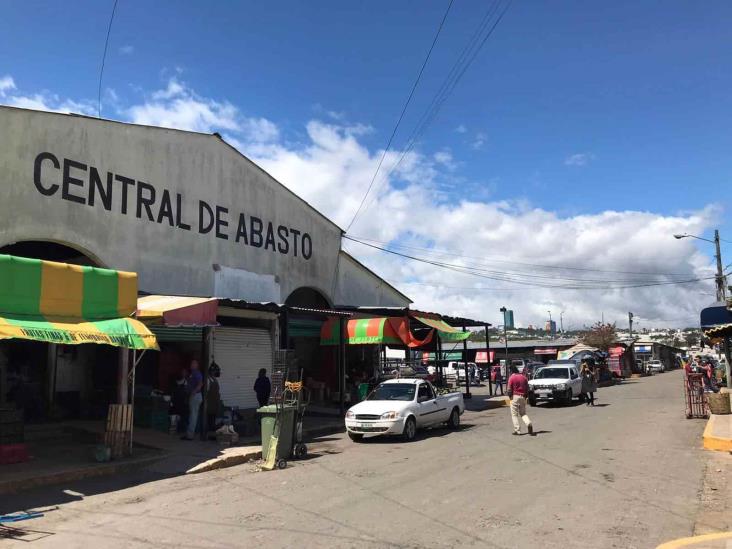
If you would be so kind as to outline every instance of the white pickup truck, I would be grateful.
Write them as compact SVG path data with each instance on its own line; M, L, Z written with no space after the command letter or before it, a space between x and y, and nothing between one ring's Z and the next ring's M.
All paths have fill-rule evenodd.
M349 437L356 442L361 441L365 435L373 436L380 435L400 435L407 441L414 439L418 429L446 423L451 429L458 429L460 422L460 416L464 411L464 403L462 393L458 392L438 395L434 387L428 380L412 378L386 380L376 387L365 400L355 405L348 410L345 417L345 424Z
M529 392L528 401L531 406L535 406L538 401L547 400L559 401L570 405L573 398L578 397L582 392L582 383L578 368L575 362L570 360L551 360L545 367L538 369L533 379L529 381Z

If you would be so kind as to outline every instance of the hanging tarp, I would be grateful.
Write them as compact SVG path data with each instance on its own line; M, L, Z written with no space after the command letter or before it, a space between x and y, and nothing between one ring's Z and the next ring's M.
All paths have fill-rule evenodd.
M424 316L412 315L418 321L439 331L439 334L442 341L462 341L468 339L470 335L470 331L463 331L459 330L440 319L429 318Z
M717 302L703 309L700 314L700 324L705 336L711 339L716 339L728 336L732 336L732 313L723 302Z
M352 319L347 322L347 333L346 344L351 345L376 344L383 344L400 346L417 347L424 345L430 342L433 336L433 331L429 332L425 338L419 339L413 336L409 329L409 322L407 318L399 317L381 317L377 318ZM321 332L321 345L338 345L340 340L340 323L338 318L329 318L323 325Z
M0 254L0 339L17 338L65 344L97 343L136 349L157 349L156 337L140 322L128 316L135 312L137 301L137 275L133 273L26 258Z
M161 324L170 327L212 327L217 326L218 302L216 298L159 295L151 295L138 298L136 318L147 323Z

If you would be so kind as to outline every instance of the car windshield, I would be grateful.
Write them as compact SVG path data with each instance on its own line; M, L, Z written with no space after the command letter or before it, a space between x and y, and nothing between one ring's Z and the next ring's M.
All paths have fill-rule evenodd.
M378 401L412 401L414 398L416 388L416 384L391 383L378 386L367 398L367 400Z
M540 370L536 375L536 379L543 379L556 378L565 379L569 378L569 369L561 367L548 367Z

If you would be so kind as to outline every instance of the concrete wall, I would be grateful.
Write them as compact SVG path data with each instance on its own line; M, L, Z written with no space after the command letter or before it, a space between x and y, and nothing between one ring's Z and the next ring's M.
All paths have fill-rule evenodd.
M156 293L215 295L218 288L230 297L258 300L266 296L281 302L296 288L304 286L319 289L331 302L360 305L378 305L385 301L405 305L407 300L376 276L346 260L338 280L334 280L342 238L338 227L216 136L104 121L89 118L0 107L0 246L26 240L50 240L73 246L109 268L138 272L140 290Z
M362 265L347 253L341 252L341 259L338 269L335 303L341 305L348 305L357 303L362 304L368 303L374 306L407 306L409 303L408 299L379 277ZM361 301L361 296L367 296L368 301Z

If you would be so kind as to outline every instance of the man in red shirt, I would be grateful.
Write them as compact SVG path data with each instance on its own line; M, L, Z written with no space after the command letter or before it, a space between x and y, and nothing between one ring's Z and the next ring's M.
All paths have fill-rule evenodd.
M529 387L527 378L519 373L517 367L511 366L511 375L508 381L507 388L508 394L511 399L511 415L514 429L513 434L518 436L521 432L520 425L520 418L526 424L529 435L533 436L534 434L532 422L526 413L526 398L528 397Z

